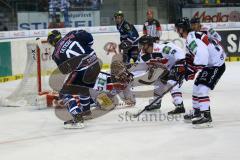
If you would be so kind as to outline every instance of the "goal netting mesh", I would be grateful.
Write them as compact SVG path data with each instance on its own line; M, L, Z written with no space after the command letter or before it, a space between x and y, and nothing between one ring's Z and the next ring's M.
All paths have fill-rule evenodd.
M53 71L53 70L57 68L57 67L53 60L52 59L52 54L53 48L45 41L39 40L35 42L28 42L26 48L27 46L27 61L23 75L23 78L19 84L16 88L10 95L5 98L1 98L0 103L0 105L5 106L43 106L43 107L47 105L47 98L46 98L48 94L51 94L52 90L49 85L49 77Z

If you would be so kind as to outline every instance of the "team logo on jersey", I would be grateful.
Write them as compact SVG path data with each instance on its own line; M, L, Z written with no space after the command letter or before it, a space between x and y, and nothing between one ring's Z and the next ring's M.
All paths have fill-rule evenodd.
M166 45L163 49L163 53L165 54L169 54L169 53L171 49L171 47L167 46Z
M192 41L189 45L188 47L191 52L195 52L194 51L197 46L196 42L194 41Z
M125 29L130 30L130 25L129 24L125 24L124 27Z

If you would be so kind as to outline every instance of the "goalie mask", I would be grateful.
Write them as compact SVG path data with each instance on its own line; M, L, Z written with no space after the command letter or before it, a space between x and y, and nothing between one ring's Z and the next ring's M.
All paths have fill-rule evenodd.
M48 35L47 40L50 45L55 46L58 41L62 38L61 33L57 30L53 30L49 32Z

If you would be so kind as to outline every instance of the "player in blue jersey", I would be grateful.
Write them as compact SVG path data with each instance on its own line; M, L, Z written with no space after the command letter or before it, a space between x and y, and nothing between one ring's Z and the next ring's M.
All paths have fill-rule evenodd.
M73 119L65 122L64 123L65 128L83 128L83 116L91 113L90 108L90 97L89 88L93 88L95 84L98 75L100 71L100 65L99 61L95 52L92 48L93 42L93 38L91 34L84 30L75 30L68 33L62 38L60 31L54 30L49 32L47 40L49 44L50 44L55 48L52 57L62 74L69 74L66 81L65 81L61 90L59 94L64 103L67 107L69 112L73 117ZM76 100L72 95L80 95L80 108L78 105Z
M124 50L123 51L123 62L125 63L129 63L131 58L134 62L137 60L138 54L138 39L139 35L136 29L133 24L128 23L124 18L124 14L121 12L123 11L119 11L114 14L114 18L116 23L117 30L119 31L120 35L120 49Z

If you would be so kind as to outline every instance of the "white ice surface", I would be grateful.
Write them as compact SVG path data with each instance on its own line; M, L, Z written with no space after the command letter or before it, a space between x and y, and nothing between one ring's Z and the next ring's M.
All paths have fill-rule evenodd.
M138 98L136 107L131 109L116 109L104 116L90 121L86 121L86 128L77 130L67 130L63 129L63 122L56 117L52 109L37 110L33 107L22 107L14 108L0 107L0 160L73 160L77 159L82 160L177 160L240 160L240 109L239 102L240 98L239 94L240 88L240 63L227 63L227 68L225 73L214 91L211 92L211 105L214 128L202 129L193 129L191 124L186 124L180 119L172 121L164 120L159 120L150 122L149 118L147 123L144 118L149 115L142 116L139 121L132 121L121 118L127 110L134 111L144 107L148 102L149 98ZM183 87L185 107L189 110L191 109L191 82L186 82ZM173 108L170 96L168 94L163 101L162 112L165 113ZM4 94L4 90L7 84L0 84L1 90L0 95ZM13 87L12 83L9 83L9 87Z

